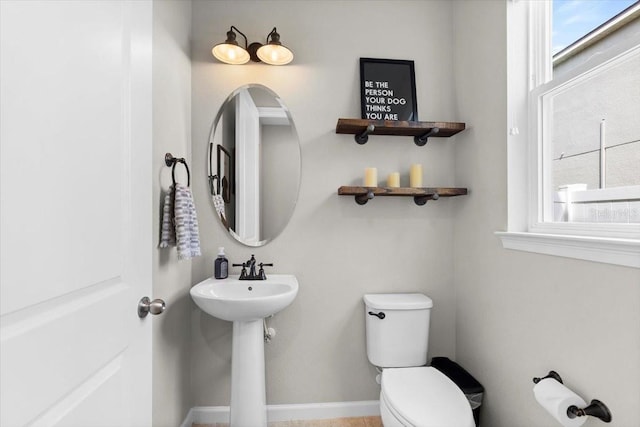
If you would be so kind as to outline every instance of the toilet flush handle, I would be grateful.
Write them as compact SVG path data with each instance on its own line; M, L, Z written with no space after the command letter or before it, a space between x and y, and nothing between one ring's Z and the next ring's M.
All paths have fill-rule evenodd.
M386 316L384 312L375 313L371 311L369 311L368 314L372 316L375 316L382 320L382 318L383 320Z

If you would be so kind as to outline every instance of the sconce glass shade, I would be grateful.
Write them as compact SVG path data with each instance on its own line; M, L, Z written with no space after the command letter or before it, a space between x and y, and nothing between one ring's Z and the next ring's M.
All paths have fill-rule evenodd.
M267 43L259 48L256 53L259 59L263 62L272 65L285 65L289 63L293 60L293 52L282 44L280 41L280 37L275 27L267 37Z
M250 59L249 53L243 48L237 45L230 44L224 43L220 43L212 48L212 53L216 59L222 62L229 64L235 65L239 65L247 63Z
M234 31L235 27L232 26L231 30L227 34L227 40L223 43L218 44L213 47L212 53L215 58L222 62L233 65L239 65L247 63L250 59L250 55L246 49L241 47L236 40L236 35ZM245 39L245 46L246 44L246 38L243 33L236 29Z
M257 55L262 62L272 65L285 65L289 63L293 60L293 54L291 50L282 45L272 44L266 44L257 50Z

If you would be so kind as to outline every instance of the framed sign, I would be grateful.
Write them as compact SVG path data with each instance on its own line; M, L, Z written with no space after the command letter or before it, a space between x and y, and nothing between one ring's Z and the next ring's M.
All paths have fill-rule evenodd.
M361 102L361 114L363 119L376 120L411 121L418 121L416 95L414 61L365 58L360 58Z

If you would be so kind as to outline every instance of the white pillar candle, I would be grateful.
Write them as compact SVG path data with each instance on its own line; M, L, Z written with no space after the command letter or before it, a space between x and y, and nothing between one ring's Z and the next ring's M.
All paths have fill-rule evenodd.
M422 165L420 164L412 164L410 167L410 187L415 188L419 188L423 186L423 182L422 180L423 176Z
M400 176L399 172L394 172L388 175L387 183L387 186L391 188L396 188L400 187Z
M367 187L377 187L378 183L377 174L377 168L370 167L365 169L364 182L364 186Z

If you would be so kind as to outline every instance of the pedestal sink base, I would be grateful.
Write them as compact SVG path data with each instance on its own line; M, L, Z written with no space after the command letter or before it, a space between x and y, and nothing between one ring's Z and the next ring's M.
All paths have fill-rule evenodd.
M283 274L272 274L264 280L249 281L240 279L237 274L223 280L207 279L191 288L190 293L197 306L208 314L220 319L233 322L230 427L267 427L266 405L263 319L284 309L295 299L299 286L295 276Z
M232 368L230 414L230 427L267 427L265 379L264 339L263 332L263 319L248 321L233 321L232 354Z

